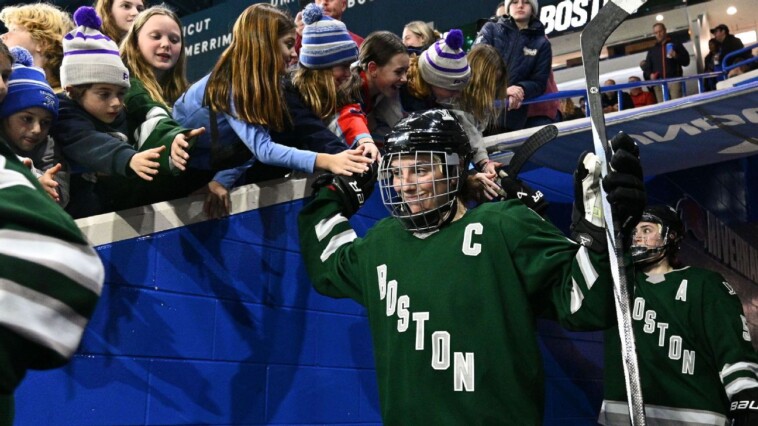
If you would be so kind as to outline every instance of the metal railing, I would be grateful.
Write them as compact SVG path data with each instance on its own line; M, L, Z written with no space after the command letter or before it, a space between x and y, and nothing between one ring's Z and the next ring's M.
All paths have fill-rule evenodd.
M687 82L693 80L697 80L698 88L698 93L702 93L706 91L704 81L710 78L714 78L722 80L726 77L731 70L751 63L758 62L758 56L753 56L728 66L726 66L726 62L730 59L743 53L758 48L758 42L739 50L730 53L723 58L722 63L722 70L718 71L687 76L654 80L649 80L631 83L627 83L605 86L600 89L601 93L617 91L618 111L624 109L624 106L622 90L640 87L658 86L662 86L663 97L663 101L667 101L671 99L668 85L674 83L682 83L682 93L686 93ZM521 105L526 105L555 100L557 100L579 96L586 97L586 90L582 89L574 89L544 95L523 101ZM499 108L507 104L507 100L497 100L495 106ZM588 106L585 110L585 115L589 116L590 112Z

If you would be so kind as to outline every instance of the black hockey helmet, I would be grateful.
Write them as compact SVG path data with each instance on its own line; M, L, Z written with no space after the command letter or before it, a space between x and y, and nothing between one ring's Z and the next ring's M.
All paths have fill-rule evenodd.
M642 265L657 261L665 256L671 258L676 255L680 247L680 244L684 236L684 225L677 212L674 208L666 205L658 205L645 208L641 217L640 222L647 222L658 224L662 243L660 246L651 247L645 244L637 244L636 230L632 233L631 254L634 263Z
M430 232L450 221L454 217L457 204L456 197L463 185L466 168L472 154L471 148L467 134L453 113L445 109L432 109L418 113L414 113L398 122L387 137L384 147L385 151L379 170L380 188L384 205L394 217L398 218L408 230L416 232ZM432 183L432 192L427 191L422 198L415 198L411 204L403 200L401 188L419 189L417 182ZM437 167L437 173L421 177L425 172L418 165ZM399 166L401 159L406 163L404 167ZM423 210L418 211L420 205L424 205ZM411 180L405 181L409 175Z
M467 160L471 157L472 151L467 134L453 112L446 109L433 109L412 114L398 122L387 137L384 148L387 153L410 153L416 151L429 151L444 152L448 154L457 154L463 159Z

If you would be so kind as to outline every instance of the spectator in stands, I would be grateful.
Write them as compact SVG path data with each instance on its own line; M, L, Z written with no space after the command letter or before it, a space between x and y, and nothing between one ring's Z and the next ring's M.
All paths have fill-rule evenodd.
M61 81L65 91L58 95L60 104L59 117L51 132L71 167L71 201L66 210L75 218L90 216L115 210L121 196L118 178L138 178L151 182L159 170L159 157L167 155L165 145L152 148L132 146L129 142L124 97L130 86L129 73L118 54L118 47L114 41L99 32L101 21L92 7L81 7L73 14L77 27L63 38L64 57L61 69ZM164 161L164 173L170 173L169 165Z
M55 6L44 2L17 6L7 6L0 11L0 19L9 31L0 37L9 48L16 46L22 46L32 54L34 66L45 69L46 79L56 93L61 92L59 72L63 56L61 41L64 35L73 28L73 24L68 14Z
M318 169L346 175L365 172L371 159L363 156L363 147L334 155L302 150L277 144L272 140L269 131L284 131L290 116L282 87L287 65L295 56L295 23L284 11L265 3L259 3L246 8L234 24L231 43L222 54L211 73L194 84L174 104L174 113L178 122L191 127L209 127L211 131L200 136L193 148L185 141L173 144L170 156L180 170L201 169L228 169L216 174L208 185L209 191L204 213L210 218L227 215L231 208L229 191L245 170L256 161L308 172Z
M729 32L729 28L725 24L721 24L711 30L711 32L720 44L719 57L720 61L723 61L726 56L731 53L744 48L743 42ZM728 58L725 65L729 66L752 57L752 52L748 50L729 58ZM745 66L732 69L728 72L728 76L730 77L741 74L751 69L755 64L749 64Z
M49 134L50 127L58 115L58 102L54 92L46 80L44 70L32 65L33 61L31 54L23 47L17 46L10 49L14 59L13 69L7 84L7 94L0 108L0 122L4 138L13 152L20 157L30 160L32 173L38 178L41 185L50 197L63 207L67 205L69 198L69 184L68 169L59 148Z
M582 118L586 117L584 113L580 108L574 104L573 100L569 97L560 100L561 105L561 109L562 119L564 121Z
M204 132L204 128L185 128L172 118L170 106L188 87L185 71L186 61L181 22L176 14L164 5L150 7L139 14L120 46L122 60L130 72L130 86L124 99L128 127L132 145L142 150L166 146L166 150L157 160L162 171L175 166L169 163L169 154L172 143L186 143ZM128 190L133 197L125 197L119 209L181 197L205 185L209 178L206 173L193 173L177 175L163 174L155 175L153 181L137 180L130 184Z
M410 60L407 49L397 35L388 31L378 31L369 35L360 49L358 62L351 69L352 73L362 81L360 95L361 113L365 113L373 140L381 146L387 133L405 115L400 100L400 90L406 83ZM344 108L341 114L345 112Z
M655 104L656 100L653 94L645 90L641 87L634 87L629 90L629 94L633 104L633 107L638 107ZM634 83L641 82L640 78L636 76L630 76L628 80L629 83Z
M402 38L403 44L407 47L410 54L419 55L441 37L441 34L424 21L412 21L405 25L402 34Z
M708 43L709 52L704 59L704 73L713 72L721 69L721 58L720 54L721 44L716 38L711 38ZM717 78L708 78L703 80L705 91L710 91L716 89Z
M365 144L364 152L374 159L378 159L379 152L371 137L365 115L361 113L353 114L345 114L341 121L337 116L341 108L351 108L360 112L360 106L357 101L360 90L361 80L350 73L350 65L358 59L358 47L350 37L343 23L322 14L322 9L314 4L309 4L302 13L305 25L302 36L303 41L299 58L299 65L292 78L293 86L300 94L304 102L319 118L329 123L334 133L341 138L346 147L357 147Z
M723 24L721 24L710 30L711 33L720 44L719 56L722 61L729 54L740 49L744 48L743 42L738 38L731 34L728 27ZM727 59L726 64L728 66L752 56L750 52L745 52L745 54L738 54L737 56Z
M474 149L473 161L480 170L484 169L494 177L496 163L490 162L482 138L482 130L477 127L472 116L461 109L459 100L462 92L467 85L471 77L471 70L467 62L466 53L462 50L463 42L463 33L457 29L451 29L446 35L444 40L439 40L423 52L420 56L411 58L408 73L408 84L401 89L401 99L405 112L419 112L435 108L447 108L454 111L467 133L469 141Z
M690 57L688 53L681 43L672 41L668 35L665 25L661 23L657 23L653 25L653 31L656 41L654 45L648 50L646 58L641 66L645 80L654 80L671 78L683 76L683 68L689 65L690 61ZM668 84L670 99L676 99L682 97L682 82ZM656 98L660 101L664 100L662 86L656 84L655 89Z
M482 28L474 44L485 43L493 46L499 51L509 68L509 85L507 89L508 109L506 127L510 130L519 130L526 125L528 108L521 107L521 103L526 99L531 99L545 93L551 69L552 51L549 41L545 37L544 27L538 18L538 5L536 0L509 0L508 5L508 15L499 18L497 22L487 22Z
M143 0L96 0L94 4L94 8L102 20L102 33L109 37L118 45L125 36L133 24L137 15L145 9Z
M347 0L316 0L315 3L322 8L325 14L335 20L342 21L342 17L347 7ZM297 37L295 47L296 54L299 54L302 43L302 31L304 27L304 24L302 20L302 11L296 15L295 21L297 33ZM364 40L364 38L352 32L348 31L350 36L360 48Z
M628 93L621 91L614 91L610 92L604 92L602 95L602 106L605 113L618 111L624 109L629 109L634 107L633 101ZM603 86L612 86L616 84L615 80L609 79L604 82ZM619 93L621 96L621 104L619 107Z
M554 99L528 105L527 121L524 127L528 128L546 125L563 120L560 108L560 100ZM545 91L543 95L553 94L559 91L551 68L549 75Z
M506 2L501 1L497 6L495 12L495 17L499 17L504 16L507 14L507 9L505 3Z

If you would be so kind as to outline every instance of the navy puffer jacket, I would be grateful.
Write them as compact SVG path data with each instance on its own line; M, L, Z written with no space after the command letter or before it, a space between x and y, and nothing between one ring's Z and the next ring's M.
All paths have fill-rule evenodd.
M480 31L473 45L483 43L491 45L496 48L506 62L508 75L508 84L522 87L525 94L525 99L530 99L544 94L551 68L552 52L551 46L545 35L543 24L537 19L532 19L527 28L519 30L515 22L511 17L504 16L495 22L487 22ZM526 121L527 107L523 106L517 110L508 112L506 125L509 130L522 129Z

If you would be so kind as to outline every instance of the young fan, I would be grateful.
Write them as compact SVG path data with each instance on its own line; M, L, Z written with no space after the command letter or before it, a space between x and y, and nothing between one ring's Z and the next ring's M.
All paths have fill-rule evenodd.
M130 178L137 177L146 181L152 181L159 170L158 160L166 148L162 146L151 148L144 146L140 149L130 144L127 136L129 132L124 109L124 96L130 87L128 71L118 55L118 48L114 41L100 32L101 21L92 7L81 7L73 14L77 27L63 39L64 57L61 70L61 79L66 93L59 94L60 117L51 131L73 169L71 181L72 203L66 210L76 218L113 211L129 189L128 181L118 185L119 178ZM167 174L170 170L165 166L164 170Z
M118 45L131 28L137 15L145 9L144 0L96 0L93 6L95 10L102 20L102 26L101 31Z
M227 214L230 208L228 192L246 169L256 161L309 172L319 169L347 175L364 172L371 159L362 156L363 148L337 154L315 153L281 145L271 140L270 131L284 131L289 124L290 117L282 86L287 64L294 58L295 24L286 13L268 4L255 4L246 9L234 24L231 43L222 54L211 73L192 85L174 105L174 113L178 121L186 126L195 127L206 126L212 130L200 137L195 147L188 153L189 143L174 142L170 156L179 168L215 169L238 166L216 174L210 185L211 193L217 195L208 199L205 213L214 218ZM235 164L229 160L242 159Z
M439 40L423 52L420 56L411 58L408 73L408 83L401 91L401 100L405 111L422 111L433 108L447 108L453 110L469 136L469 140L475 150L473 161L477 168L485 172L492 180L495 176L495 169L501 164L489 161L487 152L483 145L482 132L475 124L473 116L466 111L461 110L460 99L462 92L468 84L471 77L471 71L465 53L462 49L463 41L463 33L457 29L452 29L446 34L444 39Z
M63 56L61 41L64 35L73 28L73 24L68 14L52 4L42 2L38 3L4 7L0 13L0 19L9 31L0 37L8 47L21 46L31 53L34 65L44 70L46 79L56 93L61 91L59 72Z
M188 87L185 71L186 61L181 22L176 14L166 6L151 6L139 14L120 45L121 59L130 71L130 87L124 99L130 142L140 150L165 146L168 151L157 159L161 170L173 169L168 152L172 143L188 142L204 132L203 128L185 128L172 118L170 107ZM139 198L125 203L138 205L183 196L205 184L209 178L204 174L192 173L178 176L160 175L150 184L138 183L142 193Z
M292 78L292 83L305 102L321 119L330 123L331 130L342 139L346 146L357 147L366 144L364 152L373 159L377 159L379 154L368 129L367 118L362 114L349 114L342 120L336 119L339 111L346 106L360 110L360 105L356 102L359 95L361 80L350 73L350 66L358 57L358 49L343 23L323 14L322 8L311 2L302 13L305 25L302 36L302 45L299 57L299 65Z
M52 89L46 80L43 70L32 65L32 56L26 49L17 46L10 50L15 60L8 84L7 94L0 108L0 121L3 134L11 149L18 156L31 160L31 169L44 189L56 202L65 207L69 200L69 179L66 164L58 146L48 134L53 122L58 115L58 101Z
M399 96L401 88L406 84L409 64L409 57L407 49L398 36L388 31L379 31L370 34L364 41L361 47L357 64L354 64L351 70L353 77L361 82L360 92L359 109L350 104L343 106L339 115L339 120L350 120L352 115L365 115L368 123L368 128L374 141L381 146L386 135L397 122L405 116ZM336 125L329 126L335 130Z

